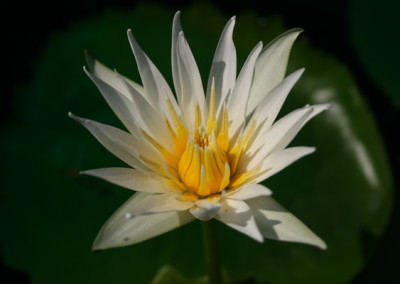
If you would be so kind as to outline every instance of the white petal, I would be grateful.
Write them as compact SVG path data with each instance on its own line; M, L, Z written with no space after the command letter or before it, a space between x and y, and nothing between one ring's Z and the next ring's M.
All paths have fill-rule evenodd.
M252 121L256 121L258 125L261 124L261 128L259 132L263 133L269 129L275 120L288 94L294 85L303 73L304 71L304 67L294 72L285 78L284 80L268 93L255 110L252 117L248 123L247 128L251 127Z
M251 182L260 182L266 179L282 170L299 159L314 152L316 148L312 147L292 147L276 152L275 152L270 155L264 160L262 165L260 169L260 174L255 177Z
M259 242L263 242L263 237L260 232L257 226L254 218L248 205L243 201L238 200L226 199L223 208L221 209L216 217L216 219L224 223L230 227L244 234L245 234Z
M222 207L224 201L219 199L219 200L214 199L214 202L211 202L207 199L201 199L196 201L195 202L196 206L195 206L190 209L190 213L195 217L200 220L205 221L207 221L215 217L215 216L219 211Z
M126 168L101 168L99 169L87 170L80 173L83 174L90 175L101 178L107 181L126 188L132 190L143 192L161 193L165 193L166 189L163 183L152 177L151 177L136 169Z
M262 42L260 42L252 51L248 57L242 68L237 80L235 87L229 99L228 106L228 114L234 114L229 116L229 133L232 141L236 142L236 138L240 130L244 125L245 120L246 116L246 109L250 90L252 83L254 71L254 67L258 56L261 51L262 47Z
M90 71L97 77L124 95L129 99L129 95L125 93L125 86L122 85L120 80L117 77L115 71L110 69L97 60L92 57L88 52L85 52L86 58ZM128 78L124 77L127 82L140 93L144 96L144 91L143 87L135 82L128 79Z
M178 102L179 101L183 100L179 97L182 95L180 80L179 77L178 58L177 45L178 41L178 37L182 29L180 21L180 11L179 11L175 13L173 21L172 34L172 38L171 57L171 61L173 80L176 94L178 98Z
M251 91L247 108L247 114L250 114L263 99L265 95L284 79L285 76L287 64L291 48L294 41L302 30L298 29L293 29L279 36L274 40L263 50L258 59L256 64L252 90Z
M121 76L119 77L130 94L134 103L134 106L132 106L132 111L136 122L139 128L145 131L157 141L165 141L163 145L165 147L172 152L174 151L173 145L170 140L170 137L164 123L165 117L163 117L161 113L155 110L151 105L136 89L132 88L126 80ZM138 131L137 135L141 136L142 134Z
M132 34L131 30L128 30L128 36L131 47L135 56L139 71L148 100L154 108L154 109L163 113L166 117L170 118L168 107L166 100L169 99L178 115L180 115L180 111L171 90L163 76L152 62L143 51L138 44Z
M164 158L156 151L145 141L141 141L136 137L117 128L87 119L81 118L69 113L69 116L79 122L92 133L93 136L108 150L117 157L132 167L136 168L138 167L142 169L148 169L138 157L137 152L149 159L155 161L164 161Z
M276 122L265 134L259 135L257 139L261 141L259 149L249 149L247 154L252 158L248 160L247 169L252 169L258 166L270 153L284 149L293 139L304 125L313 117L322 111L327 109L328 105L325 104L321 105L307 106L293 111ZM241 159L241 164L237 167L243 168L245 159Z
M271 190L264 186L260 184L248 184L246 185L238 188L234 190L228 191L226 195L228 199L244 200L253 198L261 196L268 196L272 194Z
M95 240L93 246L93 250L99 250L114 247L118 247L130 245L141 242L162 234L186 224L194 220L193 216L187 211L171 212L135 217L131 219L126 219L126 213L133 208L145 198L149 194L145 193L136 193L109 218L100 231Z
M195 204L191 201L179 200L177 194L164 193L162 194L154 194L147 196L138 204L133 208L126 213L127 218L130 218L142 215L148 215L157 213L161 213L173 211L183 211L190 208Z
M259 198L251 199L246 201L249 205L256 219L257 224L261 232L265 238L273 239L277 240L304 243L316 246L322 249L326 249L327 247L323 240L316 235L305 225L297 218L280 205L271 197L261 197Z
M185 38L183 32L180 32L177 39L176 48L177 56L176 56L178 72L174 72L174 74L179 76L175 81L175 86L179 86L177 89L177 95L180 107L181 107L185 122L189 132L193 131L195 123L195 108L197 104L200 108L201 115L203 120L206 118L205 111L205 97L199 71L193 55Z
M133 111L135 107L130 97L106 83L89 72L84 68L85 72L96 85L100 91L107 102L128 130L132 133L137 132L137 128L134 122L135 121ZM126 94L126 89L124 89L125 92Z
M209 76L207 90L207 98L209 99L211 91L211 86L213 78L215 79L216 110L217 120L220 116L222 107L229 92L232 92L236 79L236 50L232 38L232 36L236 18L232 17L225 26L218 43L214 56Z

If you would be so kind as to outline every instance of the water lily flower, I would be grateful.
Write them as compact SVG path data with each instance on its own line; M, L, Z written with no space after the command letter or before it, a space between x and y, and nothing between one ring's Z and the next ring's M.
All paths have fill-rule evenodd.
M280 171L300 158L313 152L314 147L287 147L291 141L305 124L314 116L327 109L328 105L308 105L292 112L274 122L290 90L305 70L301 69L285 77L287 63L291 47L301 30L293 29L281 35L264 48L260 41L252 51L237 76L236 71L236 52L232 37L236 17L230 18L223 31L215 52L205 93L196 62L181 27L179 11L173 19L172 38L172 71L175 95L159 71L141 48L129 29L128 36L139 70L142 86L109 69L88 55L88 63L91 71L84 69L128 131L69 114L91 132L103 146L129 166L129 168L104 168L82 172L135 191L134 195L112 215L100 231L93 245L94 250L135 244L177 228L196 219L206 221L214 218L259 242L263 242L264 238L310 244L325 249L325 243L298 219L275 201L271 196L271 190L259 183Z

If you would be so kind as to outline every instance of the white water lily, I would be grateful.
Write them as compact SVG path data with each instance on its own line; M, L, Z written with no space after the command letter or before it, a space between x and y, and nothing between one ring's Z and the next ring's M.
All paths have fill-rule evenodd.
M89 170L83 173L101 178L117 185L136 191L131 198L116 211L105 224L98 235L93 246L94 250L130 245L143 241L179 227L196 219L204 221L214 218L260 242L266 238L304 243L326 248L325 243L298 219L281 206L272 198L270 189L258 183L268 178L302 157L313 152L313 147L286 147L299 131L312 117L327 109L328 105L308 105L292 112L275 122L276 117L289 92L305 69L301 69L284 78L291 46L301 30L295 29L284 33L264 48L260 41L250 54L237 77L236 72L236 51L232 39L235 17L229 20L223 31L215 53L205 94L197 65L181 28L179 11L173 19L172 40L172 68L175 96L159 71L142 50L129 29L128 36L139 70L143 86L133 82L88 56L88 62L91 72L84 70L96 85L108 103L126 127L128 132L90 120L69 115L85 126L109 151L127 164L131 168L108 168Z

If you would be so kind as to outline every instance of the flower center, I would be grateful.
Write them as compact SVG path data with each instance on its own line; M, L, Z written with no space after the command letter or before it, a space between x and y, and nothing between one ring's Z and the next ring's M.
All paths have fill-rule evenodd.
M187 188L198 196L203 197L219 193L226 187L228 186L230 179L230 170L228 158L226 154L219 146L216 139L214 129L210 134L207 127L200 126L192 135L188 137L186 148L179 162L178 172L181 180Z
M223 108L218 129L217 124L215 104L215 93L212 89L208 112L208 116L206 122L202 122L200 107L197 105L195 109L195 129L190 135L169 99L167 102L171 117L171 122L167 119L164 120L176 153L171 152L145 132L141 130L144 136L164 157L167 163L161 164L140 156L143 161L162 176L166 184L170 183L172 187L177 188L182 191L184 199L195 200L208 197L212 198L218 196L225 188L234 188L243 184L248 181L250 177L257 173L259 169L257 168L249 172L237 169L238 162L246 150L248 143L254 132L256 125L255 120L244 135L239 135L234 146L229 149L228 120L228 112L226 108Z

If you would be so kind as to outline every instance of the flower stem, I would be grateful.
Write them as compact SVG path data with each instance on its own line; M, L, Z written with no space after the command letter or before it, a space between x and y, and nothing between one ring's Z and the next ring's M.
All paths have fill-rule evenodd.
M222 282L219 254L218 245L216 225L216 221L212 218L211 220L202 222L203 224L204 243L205 251L205 257L207 269L208 270L209 282L211 284L221 284Z

